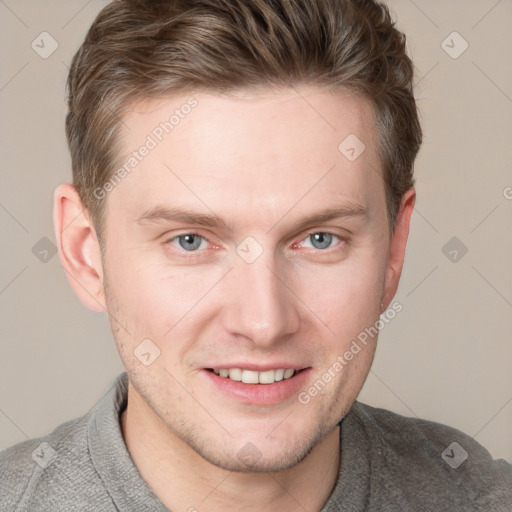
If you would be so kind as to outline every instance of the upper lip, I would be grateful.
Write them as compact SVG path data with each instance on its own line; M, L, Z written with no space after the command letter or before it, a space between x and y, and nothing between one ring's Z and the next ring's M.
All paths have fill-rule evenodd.
M260 364L247 363L237 362L232 363L226 363L216 364L205 368L214 370L227 369L231 369L238 368L242 370L249 370L253 371L262 372L270 370L281 369L288 369L303 370L309 367L302 364L298 364L283 362Z

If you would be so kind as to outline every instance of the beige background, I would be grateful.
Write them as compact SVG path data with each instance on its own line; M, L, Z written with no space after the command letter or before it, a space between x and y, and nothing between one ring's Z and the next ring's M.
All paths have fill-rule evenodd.
M392 0L388 2L408 40L408 46L418 69L417 93L426 138L416 165L418 197L403 277L397 297L404 309L381 333L376 360L359 400L404 414L440 421L465 431L489 449L493 456L512 460L512 199L512 113L512 0ZM105 315L88 311L72 293L57 257L48 252L46 263L39 260L31 250L44 236L55 242L51 218L53 189L61 182L71 180L70 163L64 136L64 88L67 68L86 31L105 1L36 0L0 0L2 64L0 71L1 149L0 221L2 230L2 264L0 272L1 341L0 376L0 449L30 437L43 435L65 420L84 414L94 405L115 375L122 370ZM45 30L59 43L55 52L44 60L30 45ZM455 30L470 46L457 58L450 57L441 44ZM454 236L469 249L464 256L457 252L458 261L451 261L441 249ZM445 44L452 55L463 48L460 36L450 36ZM451 244L445 252L455 257Z

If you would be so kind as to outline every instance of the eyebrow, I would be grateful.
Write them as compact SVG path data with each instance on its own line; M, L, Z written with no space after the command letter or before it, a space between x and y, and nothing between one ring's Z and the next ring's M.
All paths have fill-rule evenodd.
M144 212L136 221L139 224L169 222L175 222L199 226L206 228L223 230L229 232L233 232L234 228L230 223L226 222L218 216L214 214L207 214L173 207L161 206L156 206ZM311 225L324 223L332 220L350 217L362 217L367 215L367 210L363 205L347 202L340 205L324 209L307 216L301 218L294 225L294 229L298 231L306 228ZM269 231L284 219L287 214L280 218Z

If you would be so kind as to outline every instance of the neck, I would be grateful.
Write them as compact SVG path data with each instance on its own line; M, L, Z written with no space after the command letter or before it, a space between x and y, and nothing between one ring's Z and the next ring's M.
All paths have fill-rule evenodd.
M122 432L128 451L141 476L164 505L171 510L191 511L206 509L212 512L231 510L235 503L237 509L249 512L265 510L271 512L295 510L320 511L332 492L337 480L340 462L339 426L332 430L301 462L286 470L274 473L237 473L225 470L209 463L169 430L129 383L128 404L121 417Z

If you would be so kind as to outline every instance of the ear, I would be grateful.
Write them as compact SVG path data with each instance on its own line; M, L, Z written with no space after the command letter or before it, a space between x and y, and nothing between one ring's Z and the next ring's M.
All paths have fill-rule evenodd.
M416 198L415 190L412 187L405 192L402 198L396 219L390 243L386 267L383 293L382 298L383 312L387 309L396 293L402 271L405 254L406 245L408 237L410 221Z
M84 305L93 310L99 312L106 311L106 306L103 285L103 272L100 247L94 227L88 217L88 213L83 205L75 188L69 183L59 185L54 193L54 206L53 219L60 260L74 291Z

